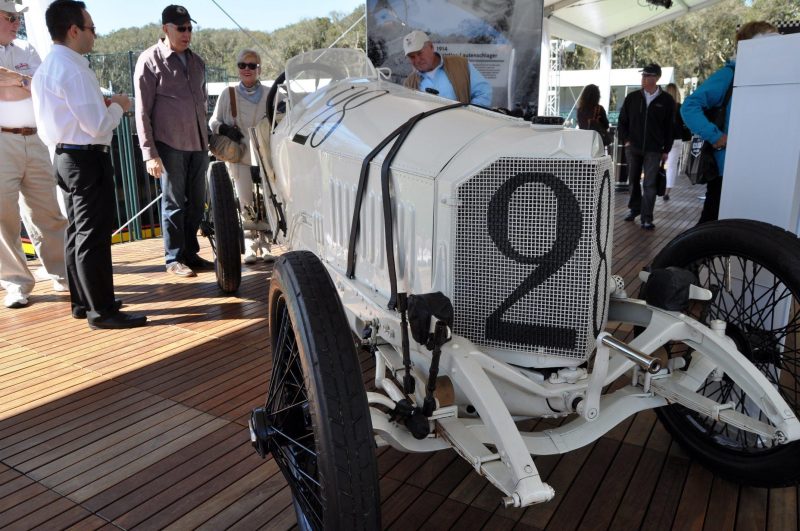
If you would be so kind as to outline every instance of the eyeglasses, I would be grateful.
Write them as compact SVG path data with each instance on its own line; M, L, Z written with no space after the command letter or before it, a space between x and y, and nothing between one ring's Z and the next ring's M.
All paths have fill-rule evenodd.
M254 70L258 69L260 65L256 63L250 63L239 62L237 65L239 69L247 69Z
M22 17L21 15L9 15L4 13L0 13L0 17L1 16L6 19L9 23L13 24L19 21L21 21Z
M192 33L193 29L192 25L183 26L179 26L175 24L171 23L168 24L172 26L179 32L182 33L187 32Z
M85 31L87 30L91 31L94 36L96 36L96 26L87 26L89 27L83 26L78 26L81 30Z

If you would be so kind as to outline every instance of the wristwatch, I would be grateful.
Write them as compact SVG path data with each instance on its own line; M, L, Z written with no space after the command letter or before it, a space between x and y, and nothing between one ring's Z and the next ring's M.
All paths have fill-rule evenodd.
M30 80L28 77L22 76L20 82L20 86L24 88L28 88L30 85Z

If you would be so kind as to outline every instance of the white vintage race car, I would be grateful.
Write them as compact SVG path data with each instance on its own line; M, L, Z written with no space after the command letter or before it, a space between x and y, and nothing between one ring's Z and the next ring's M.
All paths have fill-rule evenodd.
M749 484L765 486L794 484L800 476L800 424L798 420L798 331L800 327L800 244L794 235L762 223L734 220L705 224L674 239L653 262L644 301L628 297L621 279L611 275L612 189L609 160L596 133L536 124L388 84L361 51L335 49L307 52L290 60L270 94L267 126L258 132L264 220L272 237L292 250L276 260L270 287L268 308L273 362L266 405L252 411L251 440L261 456L272 454L291 487L301 529L379 528L380 506L374 448L385 444L410 453L452 448L499 489L505 506L521 507L550 500L555 493L538 473L533 456L565 453L593 442L632 414L653 407L674 438L715 473ZM517 421L541 417L564 418L559 428L521 433ZM635 338L626 344L603 331L610 320L635 325ZM374 382L365 380L358 348L374 355Z

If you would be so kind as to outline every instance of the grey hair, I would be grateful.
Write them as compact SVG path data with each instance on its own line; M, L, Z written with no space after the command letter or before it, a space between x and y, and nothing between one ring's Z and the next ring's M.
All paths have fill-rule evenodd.
M261 55L256 51L252 49L243 49L238 53L236 62L242 62L247 55L253 55L257 57L257 61L260 65L261 61Z

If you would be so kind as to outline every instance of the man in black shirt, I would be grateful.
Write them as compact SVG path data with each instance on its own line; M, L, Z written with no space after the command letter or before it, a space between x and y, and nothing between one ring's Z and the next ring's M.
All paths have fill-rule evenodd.
M665 161L672 145L672 134L674 115L674 100L668 93L661 91L657 84L662 72L659 65L652 63L642 69L642 89L628 94L622 106L619 117L618 128L620 140L624 144L631 190L628 206L630 210L624 221L632 221L641 214L641 227L646 230L654 230L653 213L656 197L657 177L660 164ZM640 177L644 170L643 186L640 186Z

